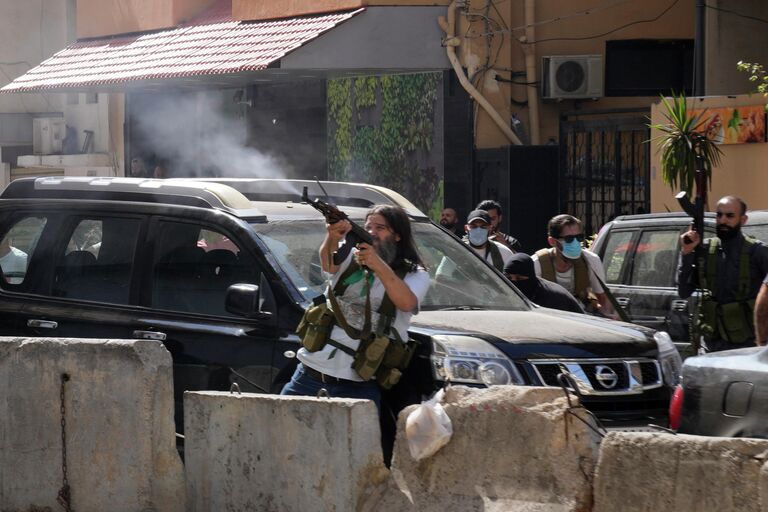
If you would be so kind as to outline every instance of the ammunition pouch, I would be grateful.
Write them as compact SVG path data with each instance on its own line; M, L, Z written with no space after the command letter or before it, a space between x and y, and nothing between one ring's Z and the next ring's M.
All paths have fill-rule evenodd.
M322 349L328 342L334 321L334 315L328 306L323 294L313 299L313 305L307 308L299 324L296 332L302 341L303 347L310 352L314 352Z
M363 380L367 381L375 376L383 360L390 341L388 337L381 335L373 335L365 339L360 340L360 344L353 360L352 367L359 375Z
M702 304L702 311L703 321L712 328L714 337L736 344L742 344L754 339L753 311L755 299L747 301L740 301L723 304L719 304L712 300L705 300Z

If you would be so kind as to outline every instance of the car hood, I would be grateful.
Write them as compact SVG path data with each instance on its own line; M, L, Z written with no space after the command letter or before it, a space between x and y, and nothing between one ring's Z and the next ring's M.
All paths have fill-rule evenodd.
M413 317L411 323L411 329L416 330L425 329L434 333L455 333L490 336L509 342L559 344L599 343L604 342L612 343L623 342L629 343L648 342L654 331L650 329L633 324L608 320L590 315L571 313L543 308L537 308L533 310L519 311L493 311L481 310L459 311L423 311Z

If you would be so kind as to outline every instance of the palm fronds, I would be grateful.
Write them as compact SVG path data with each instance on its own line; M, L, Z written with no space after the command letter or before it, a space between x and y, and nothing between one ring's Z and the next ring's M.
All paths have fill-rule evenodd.
M653 139L661 149L662 180L673 189L681 189L692 195L697 168L705 174L707 188L711 187L711 177L712 169L720 163L722 152L715 142L706 136L706 127L703 126L707 119L706 110L689 117L685 95L673 96L671 102L666 98L662 97L662 102L666 110L664 115L668 123L649 126L662 132L660 136Z

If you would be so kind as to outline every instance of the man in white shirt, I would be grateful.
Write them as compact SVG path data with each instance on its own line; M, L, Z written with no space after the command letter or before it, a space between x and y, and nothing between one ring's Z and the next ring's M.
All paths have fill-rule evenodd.
M533 257L536 275L562 286L580 300L588 312L597 312L610 318L619 319L600 282L605 280L605 273L600 257L588 250L582 250L582 243L584 239L582 222L569 214L561 214L552 218L548 225L548 241L550 248L537 251Z
M5 237L0 243L0 267L7 282L13 284L17 284L23 281L27 266L27 254L24 252L10 245L9 237Z
M469 214L465 228L467 236L464 240L474 251L502 273L505 265L513 259L514 252L501 243L489 240L489 236L491 227L491 218L487 211L483 210L474 210Z

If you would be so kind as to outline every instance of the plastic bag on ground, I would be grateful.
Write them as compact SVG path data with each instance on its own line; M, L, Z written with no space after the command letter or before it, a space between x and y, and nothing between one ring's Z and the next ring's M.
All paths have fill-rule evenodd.
M417 461L431 456L449 442L453 432L451 420L440 403L445 395L442 388L429 400L420 404L417 408L410 413L406 419L405 431L411 456Z

